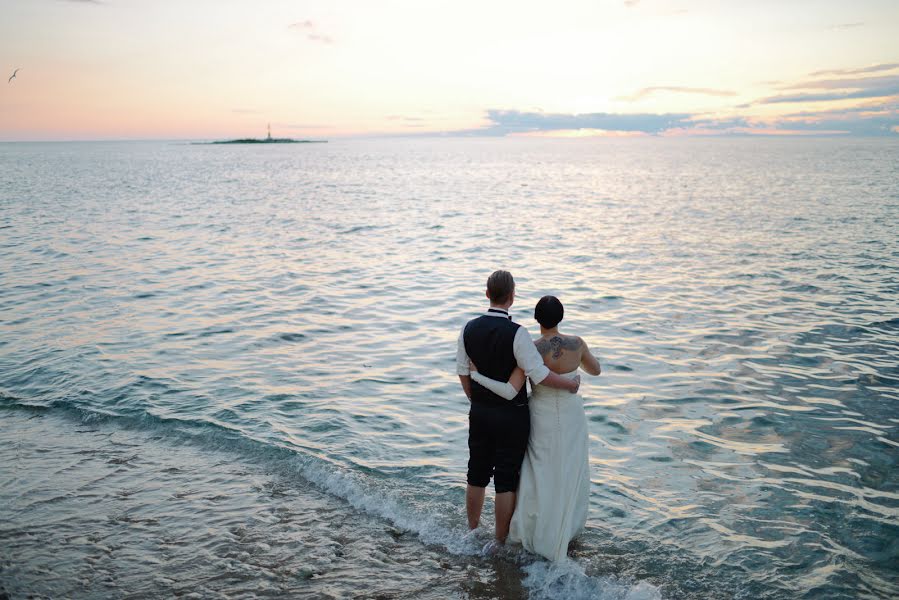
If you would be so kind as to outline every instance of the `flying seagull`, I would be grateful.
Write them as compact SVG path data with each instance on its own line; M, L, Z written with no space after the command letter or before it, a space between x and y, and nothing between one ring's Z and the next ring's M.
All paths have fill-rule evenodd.
M8 85L15 77L16 79L16 73L20 70L22 70L20 68L16 68L13 73L9 78L8 81Z

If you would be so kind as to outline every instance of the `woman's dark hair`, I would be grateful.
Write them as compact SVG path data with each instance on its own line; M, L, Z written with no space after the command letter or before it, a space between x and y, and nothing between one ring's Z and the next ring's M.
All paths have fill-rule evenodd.
M534 312L534 318L539 322L541 326L547 329L554 328L558 323L562 321L564 314L564 308L561 302L556 297L547 295L541 298L536 305Z

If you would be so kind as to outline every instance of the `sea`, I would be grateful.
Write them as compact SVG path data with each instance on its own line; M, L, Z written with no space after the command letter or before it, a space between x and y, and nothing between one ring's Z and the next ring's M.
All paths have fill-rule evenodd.
M642 138L638 139L432 138L330 140L327 144L224 146L174 142L0 143L0 598L263 598L716 600L899 598L899 138ZM490 490L482 530L466 536L464 501L469 405L455 373L455 344L462 325L486 309L485 279L497 268L512 271L518 287L512 317L536 336L533 306L542 295L555 294L566 307L561 332L582 336L601 361L604 373L581 384L590 435L590 519L563 562L551 563L511 545L492 556L481 551L494 525Z

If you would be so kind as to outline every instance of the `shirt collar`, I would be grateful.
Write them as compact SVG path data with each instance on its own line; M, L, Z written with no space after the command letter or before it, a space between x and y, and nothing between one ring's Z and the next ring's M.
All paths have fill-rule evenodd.
M511 320L511 316L509 314L507 310L501 308L491 307L485 312L485 316L499 317L504 318Z

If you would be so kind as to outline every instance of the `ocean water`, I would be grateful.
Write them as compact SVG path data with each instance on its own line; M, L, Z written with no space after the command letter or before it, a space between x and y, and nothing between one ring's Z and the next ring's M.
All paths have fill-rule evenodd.
M606 140L442 139L337 141L324 145L241 147L170 143L0 144L0 597L162 597L750 599L887 598L899 596L899 143L890 139L738 139ZM603 363L604 374L581 385L589 421L592 483L588 526L565 563L553 565L512 547L491 558L478 552L486 538L464 537L467 406L453 368L459 327L484 308L483 283L495 268L509 268L518 280L514 318L537 334L531 310L539 296L555 293L567 307L561 330L584 337Z

